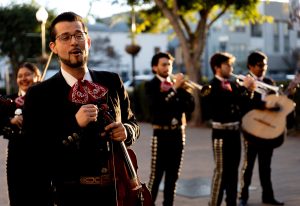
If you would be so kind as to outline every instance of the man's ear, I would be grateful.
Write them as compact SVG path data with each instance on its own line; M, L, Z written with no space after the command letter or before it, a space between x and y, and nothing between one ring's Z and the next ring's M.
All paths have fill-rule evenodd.
M54 54L57 54L56 44L53 42L51 42L50 41L49 46L51 50Z
M88 46L89 49L91 46L91 38L89 36L87 40Z
M156 73L157 73L157 66L153 66L152 69L153 72Z
M214 68L215 74L218 73L219 73L220 69L220 67L216 66Z

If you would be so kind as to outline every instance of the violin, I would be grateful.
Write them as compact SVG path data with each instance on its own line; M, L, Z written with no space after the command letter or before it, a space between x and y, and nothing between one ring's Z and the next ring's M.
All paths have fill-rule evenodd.
M151 194L147 187L146 187L145 183L141 183L137 174L137 168L138 168L136 156L133 150L126 148L125 142L114 142L112 147L113 151L112 162L117 183L117 206L154 206L154 203L152 199ZM104 104L100 104L99 111L103 117L106 124L110 124L110 123L114 122L114 119L108 111L108 105Z

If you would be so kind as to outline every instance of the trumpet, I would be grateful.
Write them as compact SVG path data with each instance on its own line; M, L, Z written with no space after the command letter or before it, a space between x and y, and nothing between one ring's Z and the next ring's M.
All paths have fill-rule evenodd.
M190 89L196 89L200 90L201 94L201 95L205 95L209 93L211 89L211 85L204 85L204 86L194 82L188 79L185 79L184 83L184 87ZM177 77L173 74L170 75L170 76L173 80L173 82L176 78Z
M279 87L270 85L259 81L255 81L255 82L257 86L258 87L254 90L260 93L264 93L268 90L274 91L274 92L278 93L280 89ZM231 73L231 77L232 76L239 80L243 80L247 77L246 76L242 75L241 74L237 75L233 73Z

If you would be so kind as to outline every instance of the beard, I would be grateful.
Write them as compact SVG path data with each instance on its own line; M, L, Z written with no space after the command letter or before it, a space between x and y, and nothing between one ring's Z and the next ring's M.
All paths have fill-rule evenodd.
M62 63L72 68L75 68L82 67L87 63L88 59L89 58L85 55L84 54L83 58L76 58L76 60L71 61L69 57L69 59L67 59L60 57L59 58Z

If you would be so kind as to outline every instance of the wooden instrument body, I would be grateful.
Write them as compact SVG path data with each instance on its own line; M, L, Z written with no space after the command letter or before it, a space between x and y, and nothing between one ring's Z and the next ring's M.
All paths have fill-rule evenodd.
M268 101L272 101L276 103L280 107L279 111L265 110L261 110L255 109L250 111L243 117L242 122L242 129L246 132L263 140L269 140L270 144L278 138L285 133L286 127L286 118L289 113L293 111L295 107L295 103L286 96L284 95L277 95L273 94L267 96L265 100ZM279 146L278 143L275 145Z

